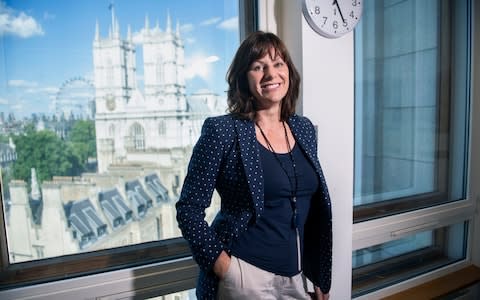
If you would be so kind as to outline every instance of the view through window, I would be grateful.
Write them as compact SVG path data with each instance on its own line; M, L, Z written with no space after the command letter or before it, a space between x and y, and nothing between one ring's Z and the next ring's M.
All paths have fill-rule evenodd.
M158 1L150 0L128 1L89 0L83 1L31 1L0 1L0 41L0 150L4 215L7 235L9 263L11 264L180 237L173 208L180 191L192 148L199 135L205 117L226 113L226 87L225 74L239 42L239 14L237 1ZM208 215L211 219L215 210L215 204Z

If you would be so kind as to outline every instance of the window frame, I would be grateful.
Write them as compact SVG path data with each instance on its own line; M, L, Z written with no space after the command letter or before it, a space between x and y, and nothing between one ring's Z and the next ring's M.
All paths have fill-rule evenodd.
M432 229L432 245L427 247L412 251L389 258L352 269L352 296L355 297L361 296L378 289L389 286L432 271L448 265L463 261L466 257L466 248L463 249L463 257L459 258L452 258L448 257L449 244L445 242L448 238L450 227L453 223ZM462 223L464 232L463 243L467 247L469 227L467 220ZM376 247L376 245L368 247ZM429 229L424 231L431 231Z
M470 127L475 119L472 106L474 97L473 82L471 75L474 70L472 66L464 76L469 80L468 86L466 124L459 125L465 127L466 141L467 145L465 149L464 166L463 197L459 199L443 200L449 197L451 192L449 187L437 192L415 195L415 205L409 205L401 201L412 197L401 198L386 205L380 204L363 205L360 209L354 207L353 212L352 252L361 249L395 240L401 237L421 232L427 230L433 230L457 223L465 222L469 229L465 232L466 246L466 254L465 258L441 267L420 273L409 279L404 279L370 291L365 294L361 293L353 297L353 290L351 298L360 299L382 298L466 267L472 263L474 244L475 238L473 233L477 216L475 214L475 201L472 197L472 169L476 169L471 159L473 136L474 129ZM450 100L444 101L448 97L452 97L455 92L452 88L456 66L449 66L449 70L440 74L437 79L440 83L439 94L440 102L443 107L440 113L450 110L449 105ZM467 34L470 38L469 53L466 57L467 61L473 60L475 51L473 34L474 18L474 3L468 2L470 28ZM454 51L453 46L448 46L448 38L443 38L439 37L440 49L440 58L436 61L441 61L441 68L445 67L445 57L447 57L450 64L450 51ZM438 166L436 171L437 179L450 185L451 161ZM458 150L453 147L455 136L451 134L455 129L449 128L449 138L439 141L443 146L447 144L451 152ZM448 19L447 15L451 11L447 8L450 2L443 0L441 10L441 19ZM441 31L444 36L446 30L451 31L454 25L449 22L441 22ZM371 216L379 209L386 210L374 217ZM352 268L352 288L355 272ZM448 126L448 115L447 121L439 126ZM438 133L446 130L442 127ZM456 22L466 22L463 19ZM444 156L448 153L438 153ZM354 174L358 175L355 169Z
M453 157L452 159L454 135L454 125L449 129L452 95L451 81L452 73L454 73L451 56L453 45L450 39L452 28L455 24L451 21L454 16L448 0L439 1L440 16L439 14L439 22L440 26L437 35L439 54L437 60L438 74L436 74L437 86L437 97L436 102L438 109L436 113L437 120L436 129L436 138L435 179L434 177L436 191L418 194L413 193L406 191L392 193L400 196L378 201L374 201L366 204L354 205L353 212L354 223L356 223L406 212L443 204L453 201L458 201L463 199L451 199L449 190L452 165ZM355 170L355 177L361 177L360 173L362 172L361 167L360 170ZM376 198L387 193L375 193L370 196ZM361 160L360 154L355 153L355 158ZM382 73L383 69L379 69L376 73ZM376 2L376 5L382 5L382 2ZM363 133L355 134L356 138ZM408 194L408 196L403 196L400 194ZM468 144L464 151L467 152ZM466 176L466 171L461 175ZM381 133L374 136L382 136ZM384 95L376 96L382 98ZM469 11L471 14L471 9L469 6ZM468 165L464 162L465 167ZM448 138L444 138L445 134ZM416 188L413 187L408 190Z
M198 267L191 257L191 253L188 245L185 240L181 237L115 248L49 258L19 263L9 264L9 259L3 201L3 186L0 178L0 298L4 299L17 298L21 295L40 296L50 291L48 295L70 293L69 296L80 294L85 298L89 294L95 298L106 292L106 295L117 295L151 297L158 296L193 288L196 280ZM239 24L240 40L258 28L257 1L238 0L239 10ZM121 287L112 281L112 276L132 284ZM91 289L100 282L112 288ZM78 287L71 291L64 287L73 286Z

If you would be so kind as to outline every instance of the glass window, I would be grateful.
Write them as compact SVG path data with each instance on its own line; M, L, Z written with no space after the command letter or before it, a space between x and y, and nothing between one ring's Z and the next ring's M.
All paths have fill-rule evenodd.
M79 273L100 272L99 265L112 269L190 255L177 227L174 206L179 193L193 146L197 139L204 119L209 116L223 114L226 108L226 71L240 42L240 17L238 1L213 0L203 1L88 1L66 2L57 0L39 1L0 1L0 4L0 52L0 150L2 177L2 204L6 241L0 248L8 253L2 253L2 286L44 281ZM242 14L244 19L255 16ZM99 263L79 263L94 260Z
M407 279L460 260L466 258L467 223L460 223L453 225L409 235L398 239L354 251L352 256L353 270L352 298L372 291Z
M365 1L362 20L355 32L355 171L354 194L354 220L357 222L465 198L466 155L468 126L470 34L469 2L431 0L423 1L408 0L404 1Z
M390 225L388 216L418 210L411 216L421 217L419 209L465 199L469 124L470 68L471 2L433 0L377 1L364 1L364 9L361 22L355 31L355 136L354 223L383 218L375 224L381 224L378 229L389 232ZM352 296L359 296L466 258L467 221L453 225L439 218L435 229L425 231L404 229L392 233L384 242L353 251L353 277Z

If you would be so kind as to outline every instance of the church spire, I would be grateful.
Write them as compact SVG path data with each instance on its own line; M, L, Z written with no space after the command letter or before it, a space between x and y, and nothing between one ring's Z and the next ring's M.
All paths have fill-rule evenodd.
M180 37L180 24L178 20L177 19L176 28L176 36L179 37Z
M99 26L98 19L96 20L95 31L95 40L98 41L100 37L99 34Z
M147 33L148 35L149 31L149 18L147 13L145 16L145 27L144 25L145 33Z
M113 0L109 5L109 7L108 7L111 13L111 27L112 33L115 33L116 31L115 24L116 26L115 21L115 16L114 7Z
M114 38L115 38L119 39L120 37L120 31L119 27L120 28L119 24L118 19L115 19L115 24L114 29L115 27L114 34Z
M129 42L132 42L133 41L131 28L130 23L127 27L127 38Z
M169 11L167 11L167 22L166 31L167 33L171 33L171 20Z

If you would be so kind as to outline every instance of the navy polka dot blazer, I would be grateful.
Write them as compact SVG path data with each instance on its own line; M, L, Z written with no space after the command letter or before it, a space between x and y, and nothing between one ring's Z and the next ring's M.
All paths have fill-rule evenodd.
M199 280L196 289L198 299L215 299L218 283L218 279L213 272L213 265L223 249L229 253L232 242L252 223L262 216L264 201L263 173L260 161L259 150L256 138L254 123L248 120L238 119L231 115L207 118L203 125L201 136L195 146L179 200L176 205L178 223L184 237L190 245L193 257L200 267ZM314 167L319 178L319 189L313 196L310 212L306 222L303 258L303 273L325 293L329 291L331 282L332 234L331 205L326 183L317 156L317 141L314 127L308 118L295 115L289 118L288 122L296 141ZM215 188L221 197L221 209L210 227L205 220L205 210L209 205Z

